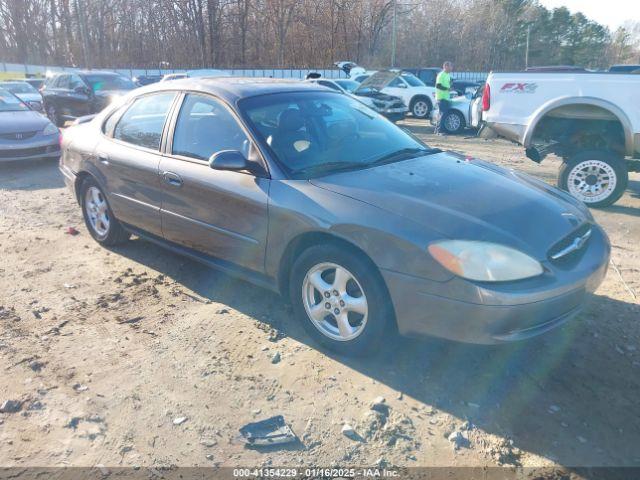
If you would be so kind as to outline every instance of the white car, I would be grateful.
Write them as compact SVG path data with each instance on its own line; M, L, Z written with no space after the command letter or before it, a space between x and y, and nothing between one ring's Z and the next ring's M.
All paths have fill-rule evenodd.
M345 94L364 104L370 108L394 122L404 119L408 109L402 100L398 97L378 92L372 89L362 88L361 84L353 80L347 79L310 78L305 81L327 87Z
M12 93L25 103L32 109L39 112L43 112L43 100L40 92L27 82L16 80L14 81L6 81L0 82L0 87Z
M397 70L366 71L365 69L356 65L352 62L339 62L335 64L348 74L350 78L361 83L365 86L375 88L380 92L395 96L400 97L409 108L409 111L417 118L429 118L435 104L435 87L429 87L413 74Z
M459 133L466 128L479 129L481 124L482 102L482 87L478 87L474 92L469 92L463 96L456 96L452 91L451 106L443 121L443 129L448 133L454 134ZM431 116L431 121L434 125L438 120L440 113L436 105Z

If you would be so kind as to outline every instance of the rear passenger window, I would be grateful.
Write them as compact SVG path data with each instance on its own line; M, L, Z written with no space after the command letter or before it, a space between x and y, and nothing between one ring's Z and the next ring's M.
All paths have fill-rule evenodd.
M240 151L248 158L250 142L236 120L228 110L214 99L197 95L188 95L184 101L176 124L173 145L173 154L190 157L201 160L207 160L215 153L225 150L233 150Z
M144 96L136 100L123 115L116 126L114 131L113 138L142 147L157 150L160 148L160 143L163 129L166 117L175 96L175 92L169 92Z

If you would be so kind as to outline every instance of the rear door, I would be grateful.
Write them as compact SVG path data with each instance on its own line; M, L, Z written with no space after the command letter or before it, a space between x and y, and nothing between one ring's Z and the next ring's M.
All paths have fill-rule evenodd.
M160 151L162 138L167 118L176 98L177 93L164 91L137 97L134 101L118 110L108 118L103 127L105 135L96 150L97 164L103 173L112 209L119 220L157 236L162 236L160 213L162 185L158 170L161 157Z
M66 97L66 103L69 109L70 115L74 117L78 117L90 114L90 89L81 78L79 75L74 74L69 77L69 88Z
M246 157L260 161L257 150L236 117L227 106L213 97L197 94L187 94L178 113L171 141L167 147L168 154L160 161L160 173L163 179L162 190L162 228L165 239L257 272L264 271L264 256L268 224L268 196L271 180L243 172L212 170L207 160L214 154L224 150L240 150Z

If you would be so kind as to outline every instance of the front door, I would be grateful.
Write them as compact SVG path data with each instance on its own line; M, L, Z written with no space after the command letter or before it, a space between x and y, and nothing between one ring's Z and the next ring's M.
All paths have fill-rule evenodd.
M160 173L163 183L163 191L161 215L163 235L168 240L257 272L263 272L268 223L268 197L270 180L242 172L213 170L207 161L213 154L225 150L238 150L248 157L255 155L255 148L235 117L227 107L212 97L196 94L187 94L184 99L175 126L170 155L161 158Z
M96 165L102 172L111 207L116 217L123 222L160 237L162 233L160 217L161 193L162 183L159 176L160 152L161 140L167 116L176 96L175 92L160 92L140 97L131 104L122 108L124 112L117 111L106 121L104 129L106 137L98 146L95 152L97 159Z

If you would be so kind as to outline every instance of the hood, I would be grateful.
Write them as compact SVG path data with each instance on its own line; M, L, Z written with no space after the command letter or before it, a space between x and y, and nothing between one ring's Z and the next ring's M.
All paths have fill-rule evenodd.
M483 161L469 160L453 153L444 152L363 170L339 173L310 180L316 186L364 202L422 225L445 238L480 240L504 244L520 250L539 260L546 259L550 247L590 220L584 209L568 195L541 182Z
M362 82L360 86L356 91L357 94L359 92L363 89L368 89L381 90L390 84L394 79L398 77L401 73L400 71L395 71L385 70L383 71L379 71L373 74Z
M50 122L46 117L39 113L31 110L27 111L11 112L0 112L0 134L11 133L42 131Z

